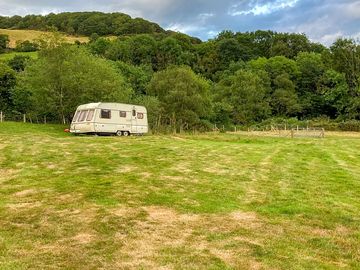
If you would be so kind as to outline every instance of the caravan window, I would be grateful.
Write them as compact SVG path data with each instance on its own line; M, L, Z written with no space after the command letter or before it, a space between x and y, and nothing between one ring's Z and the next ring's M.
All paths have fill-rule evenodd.
M86 121L90 121L93 120L94 112L94 110L89 110L89 112L87 116Z
M111 119L111 110L101 110L101 118L104 119Z
M74 118L73 116L73 121L71 122L77 122L80 112L81 111L76 111Z
M136 116L136 112L135 108L132 112L132 116L135 117Z
M142 113L137 113L137 118L140 119L144 119L144 114Z
M87 110L83 110L85 111L81 111L78 121L79 122L84 122L86 118L86 116L88 112Z
M126 118L127 116L127 115L126 111L120 111L120 117L122 118Z

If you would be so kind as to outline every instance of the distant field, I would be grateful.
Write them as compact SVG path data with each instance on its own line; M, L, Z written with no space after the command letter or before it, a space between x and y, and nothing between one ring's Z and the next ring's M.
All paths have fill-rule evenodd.
M18 30L0 29L0 34L5 34L9 36L10 40L10 45L9 43L10 48L15 48L17 40L25 41L26 40L33 41L41 38L45 35L49 33L47 32L32 30ZM89 38L87 37L82 37L68 36L64 35L65 39L70 43L74 43L77 39L81 42L88 42Z
M38 54L37 52L12 52L10 53L0 54L0 61L7 61L13 58L17 55L21 55L28 56L34 59L37 58Z
M63 132L64 126L3 123L0 128L0 269L241 269L360 269L360 135L355 133L347 134L330 134L324 139L300 139L276 138L236 134L132 137L128 138L80 136L76 137Z

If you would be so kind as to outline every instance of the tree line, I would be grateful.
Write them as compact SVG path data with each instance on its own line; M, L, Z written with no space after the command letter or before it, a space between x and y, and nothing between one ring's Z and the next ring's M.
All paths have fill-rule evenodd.
M267 31L240 33L225 31L212 40L201 42L181 33L172 33L162 36L150 34L122 35L112 40L93 33L89 44L67 45L57 33L36 45L39 50L38 59L30 59L24 56L17 56L6 63L0 63L0 108L9 115L25 113L34 118L65 122L69 122L77 105L90 102L106 101L135 103L148 107L152 129L171 129L182 130L199 129L206 130L215 126L249 125L277 117L286 118L296 118L302 120L324 117L335 120L360 120L360 47L355 40L347 39L339 39L328 48L320 44L312 43L305 35Z
M98 12L66 12L57 14L51 13L47 15L29 15L22 17L17 15L12 17L0 16L0 28L13 29L26 29L47 31L52 30L58 31L72 35L82 35L89 36L93 34L97 34L102 36L111 35L144 34L165 33L165 30L161 28L158 24L150 22L141 18L135 18L133 19L128 15L121 13L112 13L110 14Z

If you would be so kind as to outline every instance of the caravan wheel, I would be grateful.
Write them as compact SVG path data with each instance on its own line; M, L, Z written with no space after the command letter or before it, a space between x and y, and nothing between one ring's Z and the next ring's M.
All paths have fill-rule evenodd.
M130 135L131 134L127 131L125 131L121 134L124 134L122 135L126 137Z
M116 134L116 136L122 136L122 132L121 131L117 131Z

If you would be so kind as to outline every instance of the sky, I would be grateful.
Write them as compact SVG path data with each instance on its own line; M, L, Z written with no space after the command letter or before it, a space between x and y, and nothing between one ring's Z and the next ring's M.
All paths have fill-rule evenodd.
M271 30L282 32L289 32L304 33L313 41L329 45L339 37L360 38L360 0L75 0L30 0L0 0L0 15L5 16L16 15L57 13L67 11L88 11L121 12L126 13L134 17L141 17L160 24L163 28L186 33L206 40L215 36L222 30L242 31Z

